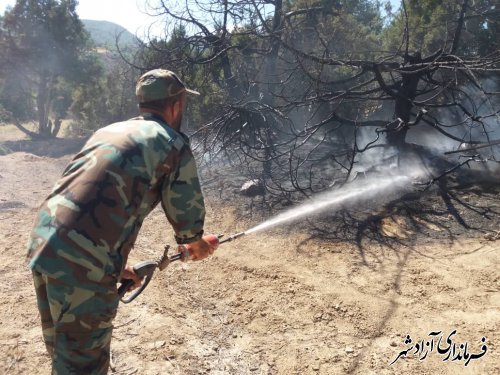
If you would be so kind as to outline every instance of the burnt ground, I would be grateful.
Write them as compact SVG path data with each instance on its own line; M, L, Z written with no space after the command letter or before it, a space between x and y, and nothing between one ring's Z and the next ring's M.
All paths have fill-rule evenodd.
M157 274L144 293L133 303L121 306L116 321L112 348L113 363L110 374L406 374L496 374L500 372L499 340L500 336L500 204L498 179L486 180L480 172L449 175L446 183L436 183L424 190L421 185L395 196L384 194L374 199L298 220L293 223L250 235L221 246L214 256L201 262L170 265L165 271ZM24 264L25 244L39 204L49 191L73 153L79 149L83 140L28 141L15 131L0 128L0 250L4 280L1 286L0 345L4 354L0 367L5 374L49 373L48 359L44 351L30 275ZM267 198L248 198L237 194L238 185L233 181L207 179L204 184L207 197L207 232L228 234L244 231L272 215ZM155 210L145 223L132 256L131 262L156 258L166 243L173 244L171 232L161 210ZM435 348L424 358L424 351L414 349L391 365L398 354L418 342L430 342L429 332L439 332L443 343L455 329L451 339L456 345L456 353L439 354ZM467 364L457 357L460 345L465 343L470 353L479 355L486 344L487 353ZM405 343L408 334L413 343Z

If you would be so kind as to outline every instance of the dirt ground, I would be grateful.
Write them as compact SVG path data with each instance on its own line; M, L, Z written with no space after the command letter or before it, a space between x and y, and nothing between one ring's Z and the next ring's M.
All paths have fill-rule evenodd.
M323 220L323 226L310 227L306 222L246 236L221 246L213 257L200 262L171 264L165 271L157 274L143 294L129 305L121 305L115 323L112 347L112 374L444 374L500 374L500 207L499 190L470 187L448 196L428 192L423 206L410 202L357 219L355 215L344 215L344 230L339 217ZM1 353L0 372L4 374L49 374L50 365L42 341L31 278L25 264L25 246L37 207L50 190L73 152L78 149L80 140L60 140L56 143L27 141L11 129L0 127L0 232L0 271L3 277L0 287L0 341ZM218 200L215 195L208 198L207 232L231 234L246 230L258 221L233 200ZM145 223L132 255L132 262L157 258L166 242L173 244L172 233L161 211L155 210ZM467 344L469 362L464 359L461 344ZM411 349L406 356L391 364L401 352ZM249 198L238 198L240 203L250 208Z

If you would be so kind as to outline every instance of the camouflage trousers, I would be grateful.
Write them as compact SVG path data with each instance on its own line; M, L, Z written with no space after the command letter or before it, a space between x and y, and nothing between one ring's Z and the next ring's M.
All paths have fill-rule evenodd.
M110 346L113 326L112 322L116 314L119 299L116 292L100 293L65 284L46 275L33 271L33 275L36 291L38 308L41 316L43 335L47 350L52 359L52 375L59 375L96 375L107 374L110 357Z

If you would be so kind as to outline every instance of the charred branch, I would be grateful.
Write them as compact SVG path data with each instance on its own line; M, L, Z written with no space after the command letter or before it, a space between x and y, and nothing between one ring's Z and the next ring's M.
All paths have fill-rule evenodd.
M474 151L480 149L491 147L496 145L500 145L500 140L494 140L496 141L491 141L487 143L483 144L478 144L474 146L461 148L457 150L452 151L448 151L443 154L447 155L459 153L467 153L470 151Z

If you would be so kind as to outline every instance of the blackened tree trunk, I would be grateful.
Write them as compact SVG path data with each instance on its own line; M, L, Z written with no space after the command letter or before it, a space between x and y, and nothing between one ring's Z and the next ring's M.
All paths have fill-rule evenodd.
M278 80L277 71L278 56L281 36L283 7L282 0L275 0L275 5L272 28L271 33L272 33L270 53L267 57L265 64L265 72L262 87L262 100L265 105L272 108L275 106L275 99L274 88ZM272 160L274 140L273 131L274 117L266 115L262 130L264 147L263 179L272 175Z
M405 152L406 136L409 129L409 125L411 118L411 113L414 106L413 101L416 99L418 84L420 80L420 74L416 73L416 74L404 74L401 81L401 86L396 93L394 109L394 115L396 120L390 123L387 129L387 144L397 148L399 152Z

